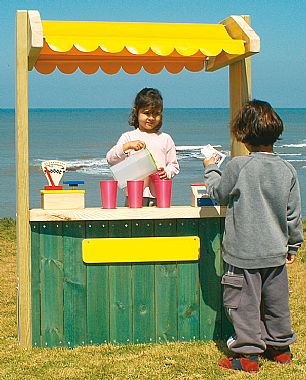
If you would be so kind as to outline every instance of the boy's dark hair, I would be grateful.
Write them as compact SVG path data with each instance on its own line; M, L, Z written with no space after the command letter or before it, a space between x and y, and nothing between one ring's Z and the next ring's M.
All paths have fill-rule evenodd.
M283 122L268 102L258 100L254 99L254 100L247 102L241 109L231 125L231 130L238 141L252 145L253 146L266 145L272 145L276 142L283 131Z
M134 126L136 130L139 126L138 119L139 110L145 108L153 113L162 112L163 108L163 99L161 93L157 89L151 88L143 88L136 96L134 102L132 110L129 117L129 125ZM162 125L162 117L158 127L159 130Z

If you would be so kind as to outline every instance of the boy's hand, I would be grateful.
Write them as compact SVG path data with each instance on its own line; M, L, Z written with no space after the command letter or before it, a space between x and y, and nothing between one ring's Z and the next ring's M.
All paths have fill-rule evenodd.
M286 264L291 264L293 263L295 259L295 255L293 255L289 253L288 252L286 260Z
M126 152L128 150L133 150L137 151L146 148L146 143L140 140L135 140L133 141L128 142L124 144L123 145L123 152Z
M167 174L164 168L163 169L162 167L158 169L158 172L160 179L167 179Z
M203 162L204 167L206 168L208 165L215 164L215 159L214 155L208 159L205 159Z

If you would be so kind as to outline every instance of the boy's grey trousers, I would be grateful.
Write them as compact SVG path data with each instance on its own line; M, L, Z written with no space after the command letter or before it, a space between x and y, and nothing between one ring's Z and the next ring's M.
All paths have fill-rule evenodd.
M235 331L235 335L227 340L227 345L231 351L242 354L259 354L265 351L267 345L277 348L281 348L291 344L297 339L291 328L290 313L288 301L289 296L288 287L288 281L286 265L272 268L252 269L242 269L227 264L226 268L226 272L222 278L222 283L224 287L223 300L226 311L233 324Z

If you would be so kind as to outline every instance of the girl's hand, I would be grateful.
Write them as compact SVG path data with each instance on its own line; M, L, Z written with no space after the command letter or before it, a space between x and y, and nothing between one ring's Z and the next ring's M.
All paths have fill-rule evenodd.
M137 151L146 148L146 143L140 140L135 140L133 141L128 142L124 144L123 145L123 152L126 152L128 150L133 150Z
M159 167L158 172L160 179L167 179L167 174L164 168L160 168Z
M286 260L286 264L291 264L293 263L295 259L295 255L292 255L288 253L287 256Z
M208 165L215 164L215 159L214 155L208 159L205 159L203 162L204 167L206 168Z

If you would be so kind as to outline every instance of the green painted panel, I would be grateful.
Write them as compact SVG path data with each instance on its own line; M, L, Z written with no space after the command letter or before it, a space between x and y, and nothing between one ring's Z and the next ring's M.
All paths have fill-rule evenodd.
M221 317L222 322L221 331L221 337L222 339L226 339L230 337L230 336L234 334L234 329L232 324L225 312L225 310L223 306L223 287L221 284L221 294L220 296L222 308ZM221 240L224 232L225 222L225 218L220 219L221 231ZM222 259L221 265L222 271L222 276L225 271L225 264Z
M164 263L155 265L155 291L156 313L156 342L174 341L177 340L177 263ZM155 236L176 236L176 220L170 219L164 219L162 220L155 220L154 223Z
M133 316L132 297L132 270L130 264L113 264L109 266L110 307L110 343L133 343L133 321L132 314ZM109 237L131 237L131 221L109 221ZM130 252L126 252L127 256Z
M91 265L87 265L87 326L88 344L99 344L109 342L109 290L108 265L102 264L93 264ZM108 221L93 221L86 223L86 238L103 238L108 237Z
M85 237L85 222L63 222L64 248L64 332L65 344L69 347L73 347L87 344L87 325L86 321L87 313L87 306L86 287L87 283L86 278L86 266L82 260L82 241Z
M221 298L221 245L220 222L220 218L210 218L208 219L201 219L199 223L199 234L201 241L201 256L199 266L200 287L201 291L200 302L200 340L221 339L221 315L222 311Z
M155 308L154 285L155 277L154 275L155 263L148 263L144 264L140 263L132 265L132 274L133 282L132 286L133 294L133 339L134 343L140 343L155 342L156 331L155 318ZM154 224L152 220L132 220L132 237L149 237L154 235Z
M232 327L225 316L221 301L222 293L220 278L223 273L220 244L224 225L224 218L210 218L206 219L153 220L73 222L51 222L31 223L32 312L33 346L66 346L71 347L87 344L99 344L104 342L119 343L136 343L174 341L205 340L225 338L231 333ZM86 237L133 237L156 236L187 236L198 235L201 240L201 258L199 262L118 264L107 265L103 264L85 265L82 260L82 240Z
M32 324L32 346L37 347L41 346L41 332L40 315L41 311L40 298L40 238L39 231L40 229L39 222L31 223L31 302Z
M178 340L185 341L198 340L200 332L200 321L199 312L200 308L199 291L199 278L198 261L189 263L187 262L177 264L178 272L178 336ZM177 219L177 236L198 236L198 219Z
M41 325L42 347L63 346L63 258L63 249L62 226L62 222L40 222L40 243L41 259L40 270L41 292Z

